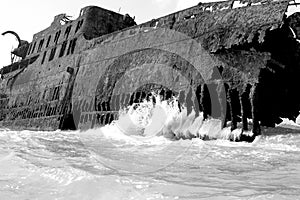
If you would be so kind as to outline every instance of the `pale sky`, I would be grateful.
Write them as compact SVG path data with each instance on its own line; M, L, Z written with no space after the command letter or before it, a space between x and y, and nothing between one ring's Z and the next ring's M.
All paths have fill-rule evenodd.
M81 8L86 6L93 5L101 7L117 12L124 14L128 13L131 17L135 16L137 24L175 12L179 10L193 6L199 3L201 0L79 0L43 0L45 1L37 0L3 0L0 5L0 33L9 30L17 32L21 39L31 42L33 35L34 34L48 27L51 23L55 15L65 13L75 19L78 17ZM8 34L4 36L0 35L0 68L10 64L10 52L12 48L17 46L17 42L14 36ZM203 0L201 2L213 1L217 1L215 0Z

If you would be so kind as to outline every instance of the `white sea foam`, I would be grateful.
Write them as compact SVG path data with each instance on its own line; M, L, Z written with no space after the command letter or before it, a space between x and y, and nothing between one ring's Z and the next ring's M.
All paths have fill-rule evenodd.
M151 98L140 103L136 103L120 111L119 119L114 121L110 124L98 129L99 132L102 132L105 137L116 140L123 140L131 143L145 142L149 142L149 140L153 140L162 142L162 138L160 136L171 139L189 139L197 137L212 139L228 139L233 134L235 138L239 138L242 131L239 129L232 133L229 128L222 129L222 121L218 119L208 119L204 121L203 113L197 113L193 109L189 114L186 107L179 104L178 100L174 97L168 100L162 100L160 95L153 94L155 101Z
M293 121L286 118L282 118L281 117L282 121L281 123L276 126L278 127L283 127L287 125L287 126L291 126L296 128L300 128L300 115L299 115L296 120L296 122Z

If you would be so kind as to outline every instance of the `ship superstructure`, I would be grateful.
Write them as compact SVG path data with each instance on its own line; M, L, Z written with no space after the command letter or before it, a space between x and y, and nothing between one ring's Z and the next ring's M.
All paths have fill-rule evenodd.
M127 15L126 16L94 6L89 6L81 9L79 17L75 20L70 20L66 14L62 14L55 16L54 20L48 28L34 35L31 43L25 42L17 47L11 54L23 58L18 62L13 63L1 69L2 80L1 83L1 112L0 121L2 127L12 127L15 129L24 129L53 130L60 128L75 128L72 123L66 127L64 121L70 121L70 117L71 107L70 100L76 72L80 59L80 53L83 49L82 43L93 38L101 36L136 24L134 20Z
M227 125L227 121L231 121L232 130L236 129L239 121L243 123L243 131L249 130L247 119L252 118L253 122L252 130L255 136L261 133L260 126L274 127L280 120L280 116L295 119L300 108L300 98L297 92L297 78L300 74L299 58L299 13L286 17L287 8L296 3L283 0L245 0L208 3L200 3L193 7L138 25L134 21L129 15L122 15L94 6L83 8L77 20L69 20L65 14L57 15L50 27L34 35L32 42L20 45L13 53L23 59L1 69L2 79L0 89L1 97L0 126L18 129L34 129L45 130L68 129L85 129L105 125L118 118L119 110L135 102L148 98L152 91L159 91L164 100L176 95L181 104L186 106L188 111L203 112L205 118L213 117L221 120L223 128ZM254 140L246 137L240 140Z

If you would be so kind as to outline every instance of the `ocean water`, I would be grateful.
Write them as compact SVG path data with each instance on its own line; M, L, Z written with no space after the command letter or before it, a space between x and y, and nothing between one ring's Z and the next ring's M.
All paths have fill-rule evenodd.
M157 109L146 103L139 109L127 110L124 118L105 127L83 131L56 131L52 132L0 130L0 200L67 199L107 200L120 199L128 200L133 199L139 200L166 199L282 199L300 199L300 133L299 126L285 119L283 126L294 127L294 132L279 128L270 130L259 137L252 143L237 143L228 141L224 136L230 131L225 129L217 134L216 121L212 120L205 122L191 114L187 116L184 111L167 112L162 123L154 119L157 112L160 120L164 117L160 110L175 109L160 102L161 109ZM214 139L206 141L196 138L189 140L173 140L163 137L160 133L167 133L171 130L176 134L195 134L194 129L199 137L203 132L213 135ZM124 119L129 116L131 122L125 126ZM159 124L163 124L161 128L155 128Z

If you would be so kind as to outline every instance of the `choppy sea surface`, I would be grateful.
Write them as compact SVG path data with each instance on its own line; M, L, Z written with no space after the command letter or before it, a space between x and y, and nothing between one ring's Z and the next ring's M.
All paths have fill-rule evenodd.
M108 137L98 129L87 132L91 140L91 145L86 145L87 141L83 142L79 132L37 132L23 131L19 132L4 130L0 130L0 193L1 199L104 199L176 199L299 199L300 193L300 133L262 136L253 143L235 143L224 140L204 141L199 139L174 141L169 141L162 137L152 138L152 141L135 142L125 137ZM97 144L102 147L92 147Z
M256 199L300 199L300 134L299 125L286 121L285 125L292 126L297 130L290 132L283 129L271 130L256 139L253 143L231 142L221 137L215 140L204 141L198 138L190 140L171 140L157 134L146 137L142 135L131 135L125 134L114 124L101 128L84 131L56 131L52 132L34 131L22 131L0 130L0 200L15 200L54 199L61 200L65 199L84 200L114 200L191 199ZM171 122L177 130L194 132L190 127L196 127L187 120L196 121L195 117L184 117L180 116L181 123ZM214 131L214 123L210 126L203 126L197 132ZM147 120L144 112L138 120ZM166 120L169 128L171 129L170 120Z

